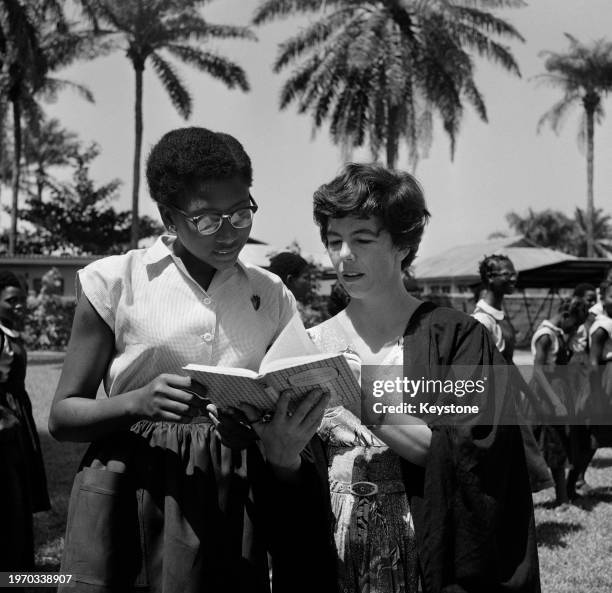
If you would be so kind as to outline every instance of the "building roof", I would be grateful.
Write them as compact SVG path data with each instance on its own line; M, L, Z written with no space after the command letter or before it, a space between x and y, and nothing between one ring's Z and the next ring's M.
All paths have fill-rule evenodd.
M601 258L580 258L555 250L538 246L521 236L501 238L454 247L434 256L416 260L413 267L416 281L459 282L466 284L476 284L480 281L478 265L485 255L502 254L511 259L518 273L517 287L526 288L551 288L572 287L581 282L589 282L595 284L601 282L612 265L612 260Z
M413 266L415 279L420 280L460 280L468 283L479 281L478 265L485 255L504 254L510 258L519 274L524 271L565 261L579 259L562 252L538 246L521 236L495 239L453 247L436 255L424 258L417 258Z

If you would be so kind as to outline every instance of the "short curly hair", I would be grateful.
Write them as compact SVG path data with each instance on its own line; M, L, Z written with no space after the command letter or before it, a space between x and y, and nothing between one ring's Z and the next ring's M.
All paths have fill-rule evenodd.
M561 301L558 308L558 313L565 317L571 317L577 321L580 326L588 317L588 306L582 299L573 297L571 298L566 298Z
M289 276L297 277L305 270L309 267L308 261L298 254L293 252L282 252L271 257L268 270L280 277L286 285Z
M402 267L406 268L412 263L416 255L425 227L431 216L427 209L422 188L417 180L409 173L388 169L377 163L364 164L348 163L343 168L340 174L330 182L319 187L314 194L314 219L319 227L323 243L327 246L327 234L329 219L350 216L365 218L372 216L378 217L384 229L390 234L393 245L399 249L410 249L409 253L402 262Z
M253 180L253 175L251 161L240 142L230 135L211 131L200 127L189 127L173 130L165 134L152 149L147 159L146 174L150 195L158 203L178 206L182 197L200 183L212 180L216 181L237 178L250 187Z
M574 289L573 296L583 298L586 293L591 291L596 292L595 286L589 283L579 283Z
M23 284L17 276L13 272L6 270L0 270L0 292L4 291L7 287L13 287L22 289L24 288Z
M494 268L503 263L508 263L513 266L512 260L507 256L503 254L492 254L484 257L479 263L479 273L481 280L485 287L489 285L489 275L496 270Z

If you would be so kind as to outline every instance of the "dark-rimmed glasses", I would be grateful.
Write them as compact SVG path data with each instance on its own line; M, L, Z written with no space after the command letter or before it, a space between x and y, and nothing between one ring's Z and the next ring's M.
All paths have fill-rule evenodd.
M187 221L191 222L197 231L202 235L211 235L217 232L221 227L226 218L233 228L238 229L243 229L248 227L252 224L254 213L258 210L258 206L252 196L249 194L250 205L239 207L227 213L220 213L212 211L203 213L196 216L192 216L178 208L165 204L166 207L184 217Z

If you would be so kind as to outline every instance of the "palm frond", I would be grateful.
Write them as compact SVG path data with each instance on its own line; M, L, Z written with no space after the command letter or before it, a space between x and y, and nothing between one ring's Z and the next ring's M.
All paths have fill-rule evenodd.
M467 80L462 90L463 95L466 96L480 117L484 122L488 121L486 106L483 98L480 92L472 80Z
M475 49L478 55L500 65L505 69L521 77L520 69L509 48L506 47L494 41L479 31L462 23L456 23L454 28L461 45L466 45L467 47Z
M209 74L214 78L224 83L228 88L232 89L237 87L244 91L251 90L245 72L240 66L226 58L210 51L201 50L190 46L173 44L167 46L166 49L175 56L184 62L193 66Z
M47 77L43 86L40 92L43 97L48 101L52 101L56 100L57 94L62 91L66 90L70 90L79 94L82 98L91 103L95 102L93 94L87 86L67 80L51 77Z
M280 19L287 18L296 14L306 14L319 10L329 4L333 4L333 0L265 0L259 4L254 13L252 19L253 24L258 25L262 25L276 19Z
M573 94L565 95L565 96L551 107L548 111L543 114L540 118L537 125L537 132L539 133L544 126L549 125L556 134L558 134L565 121L567 116L572 108L576 106L580 96Z
M170 64L154 51L150 56L153 67L176 109L184 119L188 119L191 114L192 108L192 100L189 93Z
M461 5L470 7L479 8L490 10L505 9L515 9L524 7L528 5L524 0L460 0Z
M284 67L290 64L305 53L314 50L329 39L346 20L345 14L341 12L336 12L328 17L318 20L302 31L279 45L278 55L273 65L273 71L278 72Z
M224 39L241 39L257 41L255 33L248 27L229 25L216 24L210 23L203 18L196 12L190 12L181 14L164 20L159 29L156 35L156 45L162 46L167 42L177 42L179 43L191 40Z
M241 26L212 24L207 23L207 31L205 37L208 37L218 39L240 39L254 41L259 41L256 35L250 28Z
M524 42L524 38L515 27L503 19L499 18L488 12L475 8L455 6L451 10L457 20L476 29L481 29L486 32L501 37L505 37Z

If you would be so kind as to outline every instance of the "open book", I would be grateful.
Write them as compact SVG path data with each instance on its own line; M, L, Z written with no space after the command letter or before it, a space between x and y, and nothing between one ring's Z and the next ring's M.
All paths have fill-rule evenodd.
M192 379L206 386L208 390L207 397L218 407L236 407L242 403L249 403L263 412L272 411L275 407L279 393L290 388L294 394L289 405L290 410L295 407L303 396L316 387L320 387L331 394L330 406L344 405L349 408L356 405L360 397L360 388L346 356L342 354L320 353L308 336L297 314L288 324L270 348L262 361L258 372L243 368L239 368L190 364L183 368Z

